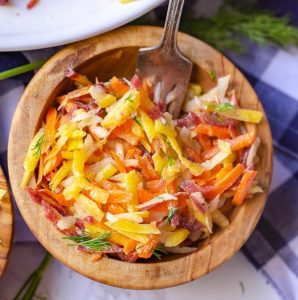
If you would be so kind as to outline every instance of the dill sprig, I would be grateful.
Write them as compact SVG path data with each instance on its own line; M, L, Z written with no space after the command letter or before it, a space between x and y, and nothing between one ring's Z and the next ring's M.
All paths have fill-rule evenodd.
M39 139L37 141L33 148L31 149L33 152L33 156L39 156L41 153L42 146L44 142L45 135L43 135L45 134L41 135Z
M225 103L218 104L214 102L212 102L207 104L207 109L212 112L224 112L229 111L235 109L235 105L232 104L228 102L223 102Z
M224 112L229 111L235 109L235 105L232 104L228 102L224 102L226 103L222 103L218 105L217 106L214 111L217 112Z
M139 126L143 128L141 121L138 117L134 117L133 119Z
M243 43L243 38L247 38L253 43L260 45L272 45L284 48L292 46L298 45L298 29L290 25L288 16L279 17L274 16L272 12L258 8L256 5L241 1L241 4L228 1L224 1L217 13L212 18L198 18L194 16L191 8L184 10L183 16L181 21L180 30L187 33L195 36L221 50L225 49L236 52L242 52L246 49ZM133 24L150 25L163 25L163 21L158 22L148 14L133 22Z
M267 11L261 10L254 6L246 4L238 5L229 3L228 1L224 1L217 14L213 17L209 19L203 18L193 18L188 16L181 22L181 30L196 36L219 49L225 49L240 52L244 51L243 40L244 36L251 42L260 45L275 45L283 48L292 45L298 45L298 30L293 26L289 25L289 19L287 16L281 17L275 17L271 12Z
M73 236L69 236L62 238L69 240L73 242L74 243L69 245L71 246L80 246L85 248L91 251L104 251L108 249L112 244L109 242L105 240L110 237L110 233L106 232L97 237L93 238L90 238L90 236L85 234L83 235Z
M153 253L151 254L153 255L160 260L162 255L164 254L168 254L169 253L164 250L164 246L161 244L159 244L155 249Z
M174 157L173 156L169 156L168 159L167 165L171 167L175 165L176 161Z
M170 223L172 219L176 213L179 208L175 207L172 208L171 207L168 213L168 217L167 215L166 222L169 223Z

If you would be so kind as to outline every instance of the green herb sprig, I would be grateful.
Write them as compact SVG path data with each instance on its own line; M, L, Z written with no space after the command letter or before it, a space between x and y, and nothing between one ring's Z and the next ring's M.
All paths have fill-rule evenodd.
M162 255L167 254L169 253L164 250L164 246L161 244L157 246L154 251L152 255L153 255L160 260Z
M41 135L39 139L38 139L36 143L32 149L33 153L33 156L39 156L41 153L42 146L44 142L45 135L43 135L45 134Z
M112 246L112 243L111 243L105 240L110 237L111 233L106 232L95 238L89 238L91 237L87 235L69 236L62 238L74 242L69 246L80 246L86 248L87 250L94 251L104 251L108 249Z
M172 219L176 213L179 208L175 207L172 208L171 207L168 213L168 217L167 215L166 222L169 223L170 223Z
M247 38L251 42L262 46L267 45L273 45L284 48L293 45L298 45L298 29L293 26L289 25L289 21L288 17L275 17L271 12L262 10L254 6L247 4L238 5L229 3L229 1L224 1L217 14L213 17L209 19L203 18L185 17L181 24L181 30L198 37L208 43L219 49L231 50L237 52L244 52L243 38Z
M139 126L143 128L140 118L136 117L133 118L133 119Z
M47 61L45 60L38 60L38 61L21 66L8 70L1 72L0 73L0 80L2 80L16 76L33 70L38 69Z
M168 163L167 161L168 166L172 167L173 166L175 165L176 161L174 157L173 156L169 156L168 159Z
M217 76L216 77L216 73L212 68L209 72L210 79L213 81L215 81Z
M219 104L215 109L215 112L224 112L229 111L235 109L235 105L232 104L228 102L223 103Z
M32 300L38 287L41 281L45 271L52 257L49 253L46 253L41 263L37 269L31 274L20 289L19 291L13 299L14 300Z
M179 30L197 37L218 49L223 50L228 50L236 52L244 52L245 48L243 42L243 38L248 38L250 42L255 43L262 46L267 45L271 45L286 48L286 47L298 45L298 29L289 24L289 18L285 16L281 17L274 16L272 12L260 9L257 6L241 0L241 4L230 3L230 1L224 1L217 13L212 18L199 18L195 17L190 9L184 11ZM133 22L131 24L144 25L163 25L162 21L158 23L148 14Z
M223 102L225 103L218 104L214 102L212 102L207 104L207 110L214 112L224 112L229 111L235 109L235 105L232 104L228 102Z

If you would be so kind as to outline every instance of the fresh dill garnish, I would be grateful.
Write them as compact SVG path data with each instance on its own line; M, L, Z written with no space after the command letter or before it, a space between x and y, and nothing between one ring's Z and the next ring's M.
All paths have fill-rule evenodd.
M175 207L172 208L171 207L168 213L168 217L167 215L166 222L169 223L170 223L172 219L176 213L179 208Z
M216 79L216 74L214 70L212 68L209 72L210 79L213 81L217 80Z
M89 250L94 251L103 251L108 249L112 244L105 240L110 237L110 233L107 232L95 238L89 238L91 237L85 234L83 235L62 237L65 239L69 240L73 242L74 243L69 245L71 246L75 246L74 245L83 247Z
M232 104L228 102L224 102L226 103L219 104L215 109L215 112L225 112L230 110L235 109L235 105Z
M131 93L125 98L124 102L130 101L129 102L133 103L132 97L133 97L132 93Z
M228 102L223 102L225 103L218 104L214 102L212 102L207 104L207 110L214 112L224 112L229 111L233 109L235 109L235 105L232 104Z
M138 117L134 117L133 119L138 125L142 127L142 124L139 118Z
M209 19L205 18L197 18L190 16L191 12L185 15L181 23L181 30L198 37L208 43L219 49L225 49L237 52L242 52L246 49L242 39L245 37L251 42L262 46L267 45L275 45L281 47L287 47L291 45L298 45L298 30L293 26L289 25L289 17L275 17L272 12L261 9L248 3L235 4L230 1L224 1L216 15Z
M173 166L174 166L176 161L174 157L173 156L169 156L168 159L168 163L167 161L168 166L172 167Z
M290 21L288 16L274 16L273 12L259 8L257 5L252 4L247 1L223 1L222 4L216 14L210 18L203 17L199 18L195 16L192 6L184 10L183 16L181 21L180 30L197 37L218 49L223 50L223 49L238 52L243 52L248 49L247 45L243 42L243 38L247 38L251 42L262 46L273 45L278 47L285 48L298 45L298 29L294 26L290 25ZM163 25L161 20L159 23L148 14L132 23L142 25Z
M44 142L45 135L43 135L45 134L41 135L39 139L37 141L33 148L31 149L33 152L33 156L39 156L41 153L42 146Z
M169 253L164 250L164 246L161 244L157 246L152 254L153 255L160 260L162 255L164 254L168 254Z

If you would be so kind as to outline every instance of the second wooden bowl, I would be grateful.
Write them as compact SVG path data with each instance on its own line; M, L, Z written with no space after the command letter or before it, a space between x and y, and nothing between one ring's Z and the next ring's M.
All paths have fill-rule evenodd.
M258 166L258 180L265 191L234 210L230 217L231 225L224 230L217 230L213 236L202 243L196 252L186 255L172 255L161 261L156 261L132 264L109 258L104 258L96 262L91 262L88 254L76 252L66 241L62 240L62 236L44 216L42 207L32 202L24 190L19 187L23 173L22 165L25 154L29 144L39 126L47 107L52 104L56 96L65 92L69 85L69 80L64 78L64 73L67 68L71 67L93 79L97 76L102 81L110 79L113 75L130 78L134 71L138 47L158 45L163 29L154 27L126 27L82 42L71 45L58 53L45 64L32 80L25 91L15 113L11 128L8 153L9 169L12 187L19 208L26 222L42 245L58 259L68 266L81 274L100 282L119 287L135 289L154 289L175 286L202 276L213 270L236 253L248 238L255 227L263 210L267 195L270 182L272 166L272 150L270 130L265 116L258 128L258 134L263 142L259 152L261 160ZM179 34L179 45L183 53L195 64L192 80L201 83L206 90L214 84L207 73L211 69L215 70L218 77L227 74L231 74L231 85L236 91L242 107L264 111L253 89L237 68L221 54L206 44L185 34Z
M0 167L0 189L4 189L6 192L0 203L0 280L2 277L6 269L10 253L13 234L13 211L10 194L8 185L1 166Z

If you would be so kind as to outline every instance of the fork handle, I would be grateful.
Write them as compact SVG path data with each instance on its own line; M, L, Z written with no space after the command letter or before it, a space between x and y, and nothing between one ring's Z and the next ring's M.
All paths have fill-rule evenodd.
M180 21L184 3L184 0L170 0L169 3L166 20L164 28L164 32L161 43L160 47L165 51L167 51L178 50L177 45L177 35Z

